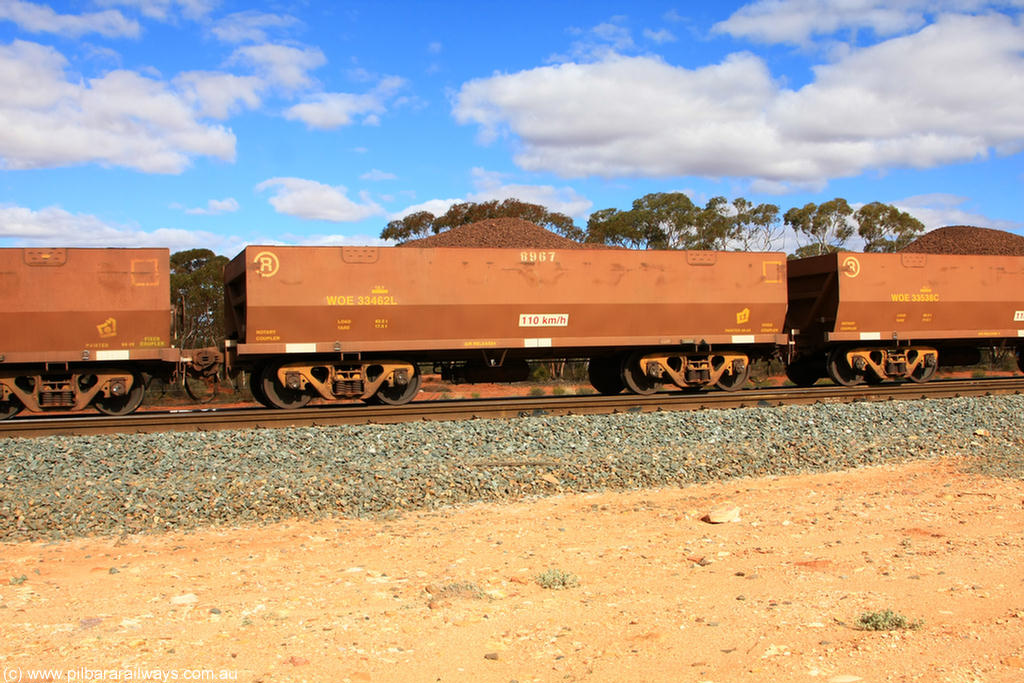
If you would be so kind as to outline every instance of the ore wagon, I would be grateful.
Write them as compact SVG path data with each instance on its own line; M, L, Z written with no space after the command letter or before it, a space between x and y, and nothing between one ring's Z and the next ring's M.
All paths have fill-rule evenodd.
M331 400L358 398L371 402L405 403L418 391L421 364L433 363L445 378L456 381L512 381L525 378L528 359L588 358L591 381L599 391L649 393L662 384L691 389L709 385L735 390L748 378L751 359L770 354L785 340L786 266L784 254L686 251L638 251L619 249L532 249L248 246L225 269L227 360L231 369L252 371L254 392L265 405L297 408L315 397Z
M133 412L143 400L145 372L178 360L180 354L170 346L169 251L165 249L12 248L0 248L0 418L10 417L21 410L80 409L92 405L105 414L119 415Z
M922 382L931 378L940 365L965 365L979 362L981 347L1003 346L1019 350L1024 340L1024 256L948 255L917 253L874 254L841 252L788 262L789 309L786 324L793 346L787 374L797 385L808 385L826 375L841 385L878 382L890 378Z

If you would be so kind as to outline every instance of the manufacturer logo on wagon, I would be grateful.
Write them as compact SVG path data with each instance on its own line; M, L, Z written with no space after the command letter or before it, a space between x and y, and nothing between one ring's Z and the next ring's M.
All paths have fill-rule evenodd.
M1024 322L1024 311L1015 311L1014 316L1014 321L1017 322Z
M253 261L256 265L258 274L264 277L271 277L275 275L279 268L279 260L275 253L268 251L262 251L257 253Z
M861 265L858 259L853 256L848 256L843 260L842 265L843 274L853 279L859 275L861 269Z
M569 315L565 313L558 313L556 314L520 314L519 319L519 327L568 327Z

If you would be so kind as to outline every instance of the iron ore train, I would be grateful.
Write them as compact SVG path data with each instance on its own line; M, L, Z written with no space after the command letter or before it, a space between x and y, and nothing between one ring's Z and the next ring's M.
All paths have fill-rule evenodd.
M525 380L530 360L587 359L590 382L599 393L650 393L664 387L688 391L713 386L730 392L744 386L755 360L781 356L793 383L807 386L826 376L841 385L898 380L927 382L940 366L978 363L982 347L1013 348L1020 364L1024 344L1024 257L838 253L790 261L781 253L635 250L248 246L224 270L225 340L219 349L184 350L172 347L168 249L0 248L0 420L27 411L82 409L90 405L111 416L131 413L140 405L149 378L249 372L254 397L268 407L300 408L314 398L403 405L417 395L422 367L431 366L451 383Z

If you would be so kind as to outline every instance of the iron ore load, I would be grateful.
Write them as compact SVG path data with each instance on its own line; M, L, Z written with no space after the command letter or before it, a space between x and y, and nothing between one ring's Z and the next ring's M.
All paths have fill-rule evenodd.
M839 385L869 384L897 378L921 383L932 378L939 366L970 365L978 363L982 346L1018 348L1024 339L1024 256L931 254L913 251L893 254L866 254L842 252L791 261L788 266L789 304L786 327L791 336L791 351L786 375L797 385L808 386L826 375Z
M690 390L712 385L731 391L746 381L753 359L770 356L785 341L786 279L785 256L780 253L637 251L617 249L535 249L250 246L229 263L225 271L228 367L251 371L257 399L269 406L295 409L317 396L328 401L353 398L392 404L406 403L418 392L420 364L433 363L449 381L512 381L526 379L529 359L589 358L591 382L602 393L651 393L661 384Z

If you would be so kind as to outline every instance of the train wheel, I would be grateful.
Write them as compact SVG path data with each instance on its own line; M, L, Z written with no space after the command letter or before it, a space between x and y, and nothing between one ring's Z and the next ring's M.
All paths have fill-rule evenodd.
M646 395L654 393L656 389L656 383L643 372L639 362L643 355L641 352L636 352L624 358L622 363L620 376L625 387L631 392L635 394Z
M268 408L274 408L275 406L271 404L262 390L261 373L258 369L248 375L248 385L253 398L261 405Z
M19 400L13 396L8 400L4 401L0 401L0 420L5 420L13 417L19 413L22 410L23 406Z
M1017 365L1021 372L1024 372L1024 347L1018 347L1017 352Z
M916 383L921 383L929 381L936 373L937 369L936 364L929 367L927 367L923 364L918 366L915 370L908 375L909 380Z
M844 386L853 386L859 383L862 379L847 362L845 349L834 349L829 355L827 365L827 371L830 378L837 384Z
M296 409L304 407L313 397L308 393L291 389L281 384L277 377L277 371L281 365L272 363L263 368L260 374L259 389L266 401L265 406L286 409Z
M726 373L714 384L720 389L727 391L736 391L743 387L746 383L750 375L751 369L750 363L745 363L743 371L739 373Z
M821 378L825 375L824 369L821 365L821 363L807 360L801 360L787 365L785 371L786 377L795 385L801 387L809 387L813 385Z
M419 391L421 376L417 367L414 374L405 385L397 384L393 386L386 382L380 386L377 391L367 402L371 403L391 405L402 405L411 401Z
M132 385L126 394L119 396L99 397L95 399L94 405L98 411L104 414L114 416L123 416L133 413L142 403L145 391L144 381L141 375L137 373L132 373Z
M592 357L588 363L588 376L591 384L595 390L604 395L613 395L621 393L625 387L620 370L620 361L615 357Z

